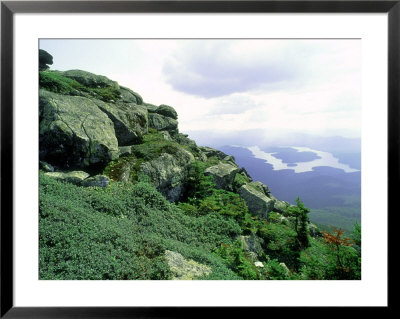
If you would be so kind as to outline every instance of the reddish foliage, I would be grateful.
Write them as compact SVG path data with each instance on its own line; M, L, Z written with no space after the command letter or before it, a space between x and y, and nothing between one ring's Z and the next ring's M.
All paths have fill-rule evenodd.
M326 231L322 232L323 236L325 240L328 244L332 244L334 247L345 246L351 246L355 243L352 239L344 237L342 237L344 233L344 231L345 230L333 228L333 233L330 233Z

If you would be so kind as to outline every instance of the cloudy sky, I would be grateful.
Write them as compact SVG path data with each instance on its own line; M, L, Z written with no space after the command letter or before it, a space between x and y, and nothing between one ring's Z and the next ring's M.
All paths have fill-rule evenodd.
M104 75L138 92L146 102L158 105L165 104L173 106L178 111L180 131L186 133L202 131L215 134L254 130L270 136L299 132L325 136L361 137L361 40L272 40L266 39L244 40L60 40L40 40L40 47L54 56L54 63L50 68L59 70L80 69Z

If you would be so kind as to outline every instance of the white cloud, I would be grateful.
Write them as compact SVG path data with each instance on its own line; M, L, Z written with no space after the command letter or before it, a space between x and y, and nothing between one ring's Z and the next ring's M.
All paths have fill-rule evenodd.
M361 118L361 45L359 40L111 40L42 40L40 45L54 56L54 69L68 69L79 68L107 76L141 94L146 102L158 105L163 103L175 107L179 116L180 130L184 132L197 131L225 132L255 129L282 131L300 131L318 134L332 134L346 136L360 136Z

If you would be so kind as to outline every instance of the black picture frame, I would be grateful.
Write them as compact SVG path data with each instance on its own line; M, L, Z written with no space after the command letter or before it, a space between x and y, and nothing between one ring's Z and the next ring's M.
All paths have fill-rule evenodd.
M252 13L262 12L277 13L372 13L379 12L388 14L388 129L388 208L389 225L393 226L393 217L395 213L397 193L396 187L399 183L399 150L400 136L398 127L400 98L400 0L390 1L375 0L341 1L278 1L194 1L1 1L1 176L1 292L1 305L0 318L11 318L175 318L182 317L189 318L195 315L206 315L206 313L226 317L231 314L242 314L247 317L261 311L268 311L268 315L281 314L282 310L274 307L268 309L255 307L250 309L218 308L165 307L161 308L127 307L91 307L35 308L15 307L13 300L13 132L13 22L15 13L121 13L125 12L190 13L221 13L225 12ZM296 315L310 315L308 307L287 307L291 311L296 312ZM389 312L392 303L389 296L388 307L378 308ZM388 247L390 251L392 233L389 228ZM339 307L328 310L332 313L344 311ZM319 307L321 314L326 312L326 307ZM312 315L320 315L314 311Z

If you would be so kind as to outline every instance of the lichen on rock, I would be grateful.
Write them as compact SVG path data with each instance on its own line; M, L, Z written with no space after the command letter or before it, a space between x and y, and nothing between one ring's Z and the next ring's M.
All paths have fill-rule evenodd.
M239 168L235 165L231 163L229 163L219 162L218 165L215 165L207 168L204 173L207 176L214 176L217 189L218 188L228 190L232 190L232 185L235 178L235 174L239 172Z
M178 121L175 119L160 114L154 113L149 113L149 127L156 129L158 131L162 131L177 132L178 128Z
M164 116L169 117L176 120L178 119L178 115L174 108L170 106L163 104L159 106L155 111L157 113Z
M211 274L212 270L209 266L201 264L191 259L186 259L179 253L169 250L165 250L165 257L170 268L170 269L174 276L172 279L177 280L191 280Z
M142 105L143 104L143 100L141 96L137 93L128 88L121 86L120 87L120 92L122 101L126 103L133 103L138 105Z
M238 192L240 196L244 199L247 205L250 212L251 213L262 218L268 218L268 212L272 211L274 207L274 201L259 190L249 184L244 184L246 185L241 186Z
M153 184L169 201L178 201L183 194L185 189L184 183L186 179L190 165L194 160L194 156L189 152L183 148L177 148L174 154L164 153L152 160L141 164L140 171L150 177Z
M114 124L115 133L118 140L118 146L125 146L140 143L143 137L148 131L148 112L144 107L131 103L119 103L111 104L96 100L94 101L96 105L111 119Z
M118 142L116 137L113 123L105 113L100 110L94 102L89 99L84 97L68 96L40 90L39 99L39 128L40 155L42 160L47 160L51 163L55 163L59 166L64 167L84 167L96 164L105 164L118 157Z
M79 184L84 180L89 177L89 173L82 171L72 171L68 172L46 172L45 175L52 177L56 179L64 181L75 184Z

